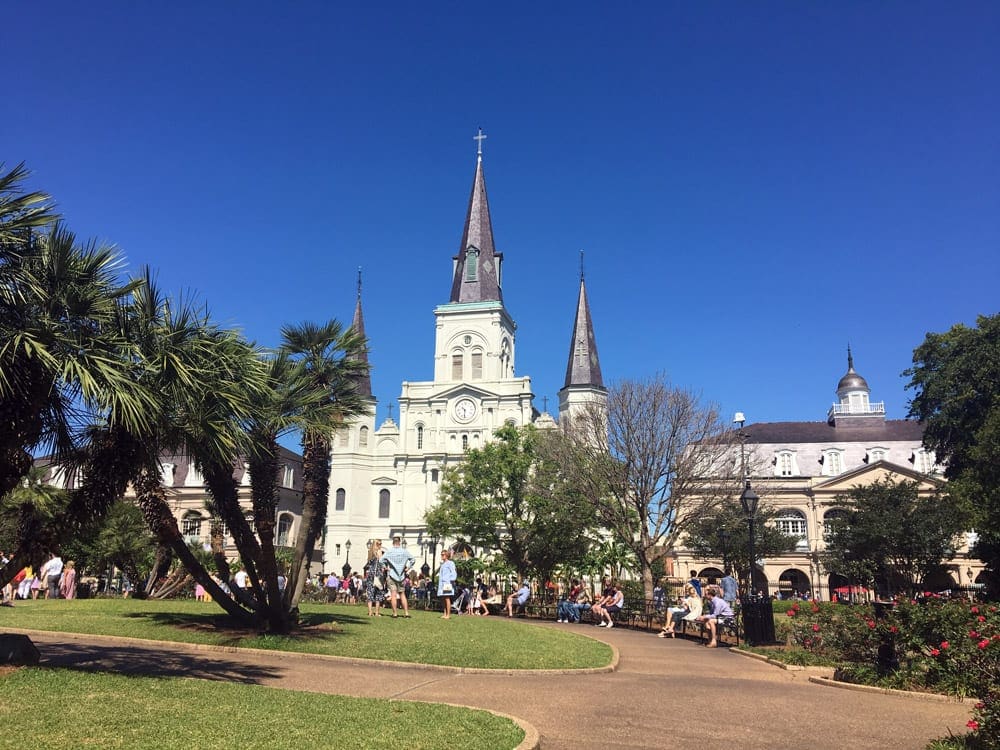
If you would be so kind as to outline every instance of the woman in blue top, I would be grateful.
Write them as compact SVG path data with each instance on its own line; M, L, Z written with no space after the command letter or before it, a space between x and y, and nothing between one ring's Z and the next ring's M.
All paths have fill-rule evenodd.
M446 549L442 551L442 563L439 570L438 596L444 598L444 613L441 619L450 619L450 615L451 599L455 592L455 582L457 578L457 570L454 563L451 559L451 551Z

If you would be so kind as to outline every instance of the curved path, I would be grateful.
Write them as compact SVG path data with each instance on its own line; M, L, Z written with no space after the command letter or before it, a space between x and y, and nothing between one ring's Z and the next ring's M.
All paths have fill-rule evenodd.
M650 634L629 630L537 623L538 627L571 627L617 647L621 658L616 671L596 674L548 673L483 673L273 653L209 650L170 643L129 641L32 631L31 635L42 654L42 665L239 681L282 688L348 695L450 703L494 710L524 719L540 732L540 747L560 750L683 747L721 747L737 749L806 748L813 750L852 748L924 748L930 739L964 731L971 705L836 689L809 683L805 672L789 672L725 650L705 648L692 641L659 639Z

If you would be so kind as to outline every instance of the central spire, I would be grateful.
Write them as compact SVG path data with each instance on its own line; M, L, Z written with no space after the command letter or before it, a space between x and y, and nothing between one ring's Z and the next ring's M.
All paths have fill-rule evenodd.
M357 280L357 293L356 304L351 329L362 337L366 336L362 307L362 270L359 266ZM372 398L372 390L370 374L367 368L363 374L355 376L356 390L357 395L368 398ZM368 365L367 342L364 349L353 357L358 361Z
M482 142L486 137L480 128L479 135L473 137L478 143L476 168L460 247L456 256L450 302L455 303L502 301L500 278L500 269L502 254L495 251L492 227L482 162Z

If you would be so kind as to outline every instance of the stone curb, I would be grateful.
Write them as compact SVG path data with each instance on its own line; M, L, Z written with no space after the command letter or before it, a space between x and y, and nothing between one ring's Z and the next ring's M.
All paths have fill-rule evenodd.
M731 648L730 652L746 657L767 663L767 664L778 667L787 671L804 671L806 667L799 665L792 665L770 658L765 655L747 651L737 648Z
M610 673L617 669L620 659L619 649L611 644L607 644L612 650L612 660L609 665L602 667L571 669L494 669L427 664L310 653L238 647L132 638L128 637L13 628L4 628L4 632L43 637L59 637L67 640L130 644L138 646L151 646L185 651L219 653L236 653L271 656L286 658L317 659L361 666L384 667L444 672L456 674L551 675L581 675Z
M891 695L932 702L961 704L968 700L976 701L970 698L965 699L941 694L910 691L851 683L836 680L830 677L811 675L806 678L811 683L828 687L866 693ZM808 667L786 664L764 655L733 648L732 652L790 671L804 671Z
M808 681L816 684L834 688L866 693L891 695L932 702L962 704L967 700L975 702L973 698L964 699L945 695L878 687L844 682L825 677L809 676Z

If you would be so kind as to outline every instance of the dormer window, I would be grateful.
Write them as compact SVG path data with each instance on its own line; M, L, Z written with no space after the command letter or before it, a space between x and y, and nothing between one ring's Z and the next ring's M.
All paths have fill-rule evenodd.
M471 246L467 249L465 261L465 281L472 282L478 280L478 262L479 250Z
M935 469L936 457L933 451L929 451L925 449L921 449L914 453L911 459L917 471L926 474L932 473Z
M775 459L775 476L785 477L796 476L800 473L797 466L796 455L794 451L786 450L777 453Z
M867 449L865 461L870 464L885 460L886 449L879 447L875 447Z
M826 476L836 476L843 472L843 451L838 449L831 449L824 452L821 460L823 467L822 474Z

